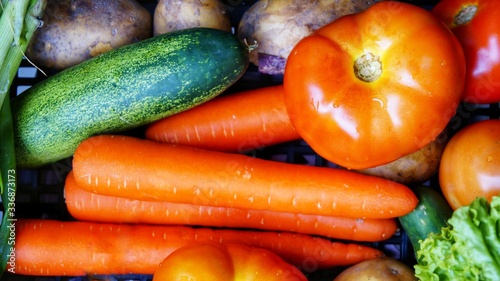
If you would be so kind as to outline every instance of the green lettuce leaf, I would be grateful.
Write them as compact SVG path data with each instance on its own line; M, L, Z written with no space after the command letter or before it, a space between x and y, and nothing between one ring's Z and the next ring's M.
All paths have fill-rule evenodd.
M455 210L449 221L449 225L442 228L441 233L430 234L425 240L420 241L420 248L417 252L417 263L414 267L416 276L421 280L437 281L483 280L500 280L500 196L495 196L490 203L484 198L478 198L469 205Z

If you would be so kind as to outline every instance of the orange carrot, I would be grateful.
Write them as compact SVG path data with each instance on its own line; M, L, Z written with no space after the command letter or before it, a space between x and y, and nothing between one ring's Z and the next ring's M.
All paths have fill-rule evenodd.
M95 193L148 201L159 201L263 210L357 218L393 218L407 214L416 207L418 200L414 193L406 186L380 177L366 175L347 170L327 167L308 166L260 159L244 155L205 150L192 147L163 143L126 136L110 135L100 135L86 139L77 147L73 159L73 171L76 181L80 187Z
M146 128L145 137L156 141L187 145L213 150L236 152L241 152L275 144L300 139L299 135L293 126L286 111L284 100L284 92L282 84L277 86L271 86L220 96L208 102L189 110L153 123Z
M359 219L301 214L260 210L250 210L226 207L218 207L166 202L158 202L144 201L112 196L101 195L84 190L77 185L72 171L67 176L64 188L65 201L69 212L73 217L79 220L121 223L137 223L204 226L284 231L323 236L331 238L355 241L375 242L388 239L397 231L398 227L395 219Z
M361 261L383 255L382 251L372 247L351 243L332 242L327 239L298 234L260 231L197 228L185 226L172 226L120 224L74 221L63 221L36 219L19 219L16 223L15 262L8 265L7 270L12 273L27 275L50 276L78 276L100 274L154 274L161 261L178 248L198 242L240 243L271 250L288 262L304 269L315 269L354 264Z

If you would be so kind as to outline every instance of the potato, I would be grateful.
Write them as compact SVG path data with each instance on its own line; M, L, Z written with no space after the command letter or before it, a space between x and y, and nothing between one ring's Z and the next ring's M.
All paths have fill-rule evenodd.
M438 172L440 160L448 138L448 130L445 130L433 141L417 151L394 161L386 164L371 168L357 170L362 173L381 177L407 185L412 184L422 183L428 180Z
M57 70L61 70L77 64L102 53L152 36L152 14L136 0L48 0L43 18L43 26L36 31L26 51L27 57L39 67Z
M155 9L153 21L154 36L172 31L188 28L197 27L208 27L228 31L230 32L232 28L228 14L224 5L220 0L159 0L159 1Z
M254 51L250 53L250 61L254 64L258 66L260 72L273 75L278 75L283 74L287 58L292 49L298 41L322 26L344 15L360 12L375 3L384 0L263 0L259 0L252 5L243 15L239 23L237 33L240 38L245 40L250 44L257 42L258 46Z
M414 275L414 269L401 261L390 257L381 257L378 258L366 260L349 267L340 273L333 281L409 281L419 280Z

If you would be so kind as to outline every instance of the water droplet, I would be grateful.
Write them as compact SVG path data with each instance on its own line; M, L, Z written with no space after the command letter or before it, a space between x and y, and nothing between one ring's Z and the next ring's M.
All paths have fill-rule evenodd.
M381 108L385 107L384 106L384 102L379 98L375 97L376 98L372 98L373 101L379 103Z

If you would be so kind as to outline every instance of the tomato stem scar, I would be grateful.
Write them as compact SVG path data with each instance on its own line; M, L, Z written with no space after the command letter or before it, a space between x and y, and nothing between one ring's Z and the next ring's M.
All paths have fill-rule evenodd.
M462 25L466 24L472 20L472 19L475 15L477 11L477 6L475 5L469 5L462 7L462 9L455 15L454 20L454 25Z
M379 57L369 52L357 58L354 64L354 71L357 78L365 82L372 82L378 79L382 73L382 63Z

